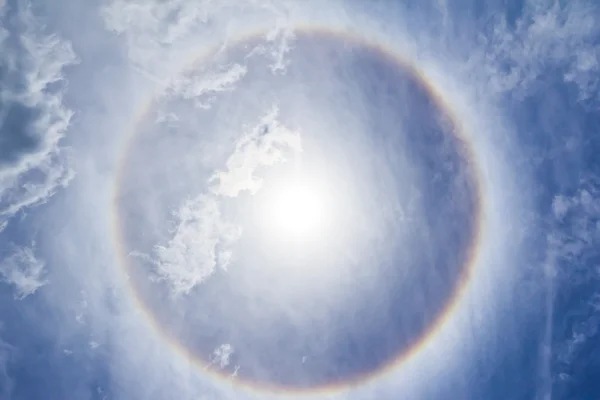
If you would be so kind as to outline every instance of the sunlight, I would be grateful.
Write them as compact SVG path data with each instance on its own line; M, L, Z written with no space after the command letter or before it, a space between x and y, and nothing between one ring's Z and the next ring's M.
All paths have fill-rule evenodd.
M292 182L283 184L272 192L267 201L264 217L268 220L268 224L275 234L298 239L308 239L317 235L324 227L324 222L327 218L327 201L325 193L315 186L302 182Z

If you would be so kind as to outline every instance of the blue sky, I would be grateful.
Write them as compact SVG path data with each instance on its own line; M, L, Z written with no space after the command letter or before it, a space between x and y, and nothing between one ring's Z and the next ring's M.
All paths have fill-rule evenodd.
M600 6L593 1L514 0L357 1L209 0L108 0L101 2L0 0L0 399L160 399L343 398L488 399L600 399L600 341L600 169L597 154L600 147Z

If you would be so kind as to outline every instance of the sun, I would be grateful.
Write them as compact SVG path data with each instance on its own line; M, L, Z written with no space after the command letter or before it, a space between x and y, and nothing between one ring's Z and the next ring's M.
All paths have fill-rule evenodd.
M323 200L318 192L313 188L303 185L293 185L280 189L274 196L272 200L270 217L274 226L283 233L294 235L306 235L319 229L319 224L323 217L324 211L324 207Z
M329 197L326 191L317 184L309 181L299 181L295 180L281 183L272 189L265 200L262 216L272 234L280 236L284 239L291 239L304 240L313 239L322 234L326 226L330 214L329 203Z

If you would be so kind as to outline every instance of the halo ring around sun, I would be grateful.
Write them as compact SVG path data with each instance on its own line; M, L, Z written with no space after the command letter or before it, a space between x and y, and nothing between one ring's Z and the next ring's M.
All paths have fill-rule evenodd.
M460 130L461 124L457 122L449 105L427 78L410 60L406 60L394 49L344 31L338 31L323 27L310 26L297 29L310 33L342 38L376 50L387 57L393 59L398 67L410 71L441 110L445 112L453 122L457 138L465 147L470 164L473 169L476 182L476 207L473 211L475 223L474 233L468 251L467 261L462 267L461 274L451 297L447 301L442 311L424 333L411 346L395 356L392 362L355 380L307 389L308 394L335 392L342 389L360 386L395 369L410 358L414 358L424 346L452 316L469 282L476 264L480 245L482 216L484 205L477 163L472 147ZM294 225L294 231L302 233L313 228L324 206L315 199L316 195L309 189L305 190L300 184L275 196L281 208L274 213L279 216L280 222L276 229L289 229L290 225ZM122 230L117 203L123 183L123 168L131 148L133 139L136 135L138 123L145 119L155 100L151 99L136 114L132 130L127 136L115 181L115 194L113 204L113 236L121 269L126 277L129 262L122 235ZM132 296L137 306L145 315L153 330L175 351L194 363L200 370L214 378L231 382L230 377L213 370L206 370L206 362L193 355L180 343L173 339L160 323L138 293L134 283L128 283ZM290 391L280 387L257 386L252 382L241 380L233 380L244 387L282 394L297 394L298 391ZM280 221L290 217L295 205L293 199L302 198L303 202L309 205L310 218L300 215L292 215L292 220ZM258 37L262 32L239 38L236 43L243 43Z

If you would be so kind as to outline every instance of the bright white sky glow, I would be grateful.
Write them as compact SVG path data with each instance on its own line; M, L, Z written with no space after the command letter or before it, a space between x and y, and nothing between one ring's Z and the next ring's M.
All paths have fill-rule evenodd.
M306 182L293 181L282 184L268 193L264 206L262 218L264 219L271 234L279 236L283 239L308 240L320 235L326 226L326 222L329 212L327 195L316 185Z

